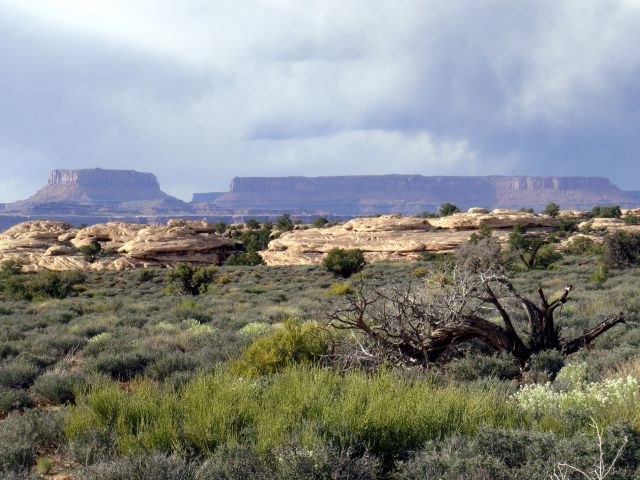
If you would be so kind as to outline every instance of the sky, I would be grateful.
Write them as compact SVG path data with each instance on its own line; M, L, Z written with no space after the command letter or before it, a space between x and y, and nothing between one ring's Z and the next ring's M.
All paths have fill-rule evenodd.
M26 198L45 184L51 168L115 168L154 172L166 192L190 201L193 192L226 191L234 176L345 175L395 173L433 175L563 175L606 176L623 189L640 189L640 0L162 0L0 0L0 203Z

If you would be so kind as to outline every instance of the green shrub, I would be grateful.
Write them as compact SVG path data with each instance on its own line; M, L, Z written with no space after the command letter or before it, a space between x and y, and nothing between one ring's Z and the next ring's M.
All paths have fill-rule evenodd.
M329 222L326 218L323 217L319 217L315 219L312 224L315 228L322 228L326 226Z
M138 271L137 275L137 279L138 283L146 283L152 281L155 277L156 273L154 270L148 269L145 268Z
M229 266L254 266L261 265L265 263L261 256L257 252L253 251L249 251L247 252L233 254L225 260L224 265Z
M439 210L439 214L443 217L452 215L452 214L460 212L460 209L456 206L451 203L447 202L443 204L442 204Z
M640 225L640 216L635 215L628 213L623 217L623 219L626 225L634 226L635 225Z
M0 422L0 473L23 472L29 469L35 460L37 452L44 448L56 448L62 445L63 438L59 417L49 412L28 411L23 414L13 414Z
M510 389L495 384L478 386L437 386L425 380L405 378L384 370L371 376L357 371L342 373L325 369L295 367L265 379L238 377L222 370L193 379L179 391L143 382L135 383L124 389L112 384L94 386L89 393L78 399L77 406L70 407L66 420L65 432L72 444L90 434L106 436L113 431L113 443L121 454L158 450L166 453L190 451L196 454L210 454L222 445L240 442L254 445L258 452L268 452L287 443L292 438L298 438L300 445L311 449L320 442L344 449L354 446L380 457L387 464L397 456L420 447L430 440L437 440L455 433L470 435L483 425L509 428L519 425L525 418L508 396Z
M605 236L603 244L603 260L606 266L610 268L627 268L640 264L640 234L622 231L616 231Z
M210 480L214 479L227 480L274 480L274 473L271 467L250 448L242 445L235 445L231 446L223 446L217 449L203 464L196 472L194 480Z
M54 462L51 458L47 457L39 457L36 462L36 471L42 475L46 475L50 473L54 466Z
M167 279L171 290L176 293L188 294L195 296L206 292L209 286L213 281L215 277L216 269L212 267L196 267L190 264L180 264L174 269L168 272Z
M482 378L491 377L503 380L511 380L517 378L520 373L520 369L510 356L465 355L464 357L454 360L446 366L446 372L452 378L459 381L473 381Z
M551 379L555 378L558 373L565 365L565 357L561 352L551 349L550 350L546 350L531 356L529 363L532 371L535 372L546 373Z
M294 364L310 364L317 361L319 357L327 352L328 346L325 332L314 322L300 323L290 320L286 320L283 327L264 337L256 339L241 356L235 367L238 372L251 376L272 374Z
M253 218L249 218L245 223L245 227L251 230L256 230L260 228L261 228L261 226L257 219L254 216Z
M282 214L276 221L276 228L280 231L284 232L285 231L289 231L293 230L294 226L294 224L289 214Z
M346 278L362 270L366 262L362 251L357 249L346 250L338 248L335 248L330 250L323 260L322 264L325 269L331 272L342 276Z
M328 287L329 294L337 296L341 296L346 295L353 294L354 292L353 286L347 282L341 283L334 283Z
M78 271L58 272L45 271L34 274L13 275L5 279L0 287L8 298L16 300L31 300L35 298L53 298L62 299L74 293L74 288L85 280L85 275Z
M33 406L33 401L25 390L0 387L0 415L3 415L15 410L22 410Z
M145 375L156 380L164 380L170 377L177 372L192 372L197 370L200 365L195 359L183 353L167 353L154 361L147 366L145 370Z
M0 263L0 276L5 277L15 275L19 275L22 271L23 265L21 261L14 259L8 259Z
M574 255L594 255L602 253L602 247L595 243L593 239L585 236L577 236L571 240L565 249L567 253Z
M559 261L563 258L562 254L556 250L554 246L550 244L546 244L541 247L538 251L536 258L536 268L544 269L548 268L553 264Z
M569 384L565 381L554 384L538 384L524 385L514 397L515 403L524 411L535 419L539 427L563 433L573 432L589 425L595 420L600 426L605 426L620 422L624 422L634 425L638 425L640 421L640 387L637 379L630 376L624 379L607 379L601 382ZM560 384L565 390L557 389Z
M36 378L40 374L40 369L36 366L30 363L19 360L5 363L4 365L0 366L0 387L13 388L27 388L31 386Z
M102 352L97 357L95 361L95 366L97 371L107 375L116 380L123 381L127 381L143 373L150 360L148 356L138 352Z
M378 461L366 453L359 457L354 456L348 451L340 451L324 444L314 445L309 448L298 444L294 445L288 444L277 448L274 453L276 460L276 472L274 476L280 480L296 480L300 479L329 480L337 479L346 480L373 480L377 479Z
M598 287L602 287L603 284L608 280L609 276L609 270L605 264L599 263L596 267L594 271L591 276L591 281L595 283Z
M82 470L78 476L78 480L193 480L192 467L182 459L174 456L166 456L158 454L116 459L106 462L93 465Z
M32 388L35 394L44 399L57 404L73 403L75 400L75 392L83 385L83 378L78 374L62 371L52 371L45 373L37 378Z
M621 210L619 206L594 206L591 212L591 215L596 218L621 218L622 214Z
M82 246L77 249L82 254L84 258L87 263L91 263L95 262L102 249L101 244L97 241L94 240L91 244Z
M560 213L560 206L554 203L549 203L542 212L545 216L546 215L556 218Z
M220 235L222 235L227 231L228 227L228 226L224 221L219 221L214 223L214 228L216 233Z

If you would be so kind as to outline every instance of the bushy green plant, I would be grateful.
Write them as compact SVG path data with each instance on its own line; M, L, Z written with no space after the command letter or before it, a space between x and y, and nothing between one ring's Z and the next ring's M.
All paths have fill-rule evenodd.
M177 372L193 372L197 371L200 365L195 359L190 356L180 352L175 353L168 353L157 359L148 365L145 370L146 376L156 380L164 380L170 377Z
M206 292L209 285L213 282L217 270L212 267L196 267L190 264L181 264L167 274L167 278L171 290L178 293L188 294L195 296Z
M0 387L11 388L27 388L32 385L34 381L40 372L39 368L31 363L20 360L4 363L0 368Z
M558 373L565 366L565 357L561 352L551 349L549 350L545 350L537 354L531 356L529 363L532 372L546 373L551 379L555 378Z
M591 212L591 215L596 218L621 218L622 214L621 210L619 206L594 206Z
M33 406L33 402L31 398L25 390L0 387L0 415L3 415L15 410L22 410Z
M57 404L73 403L75 399L75 393L83 384L83 378L78 374L62 371L51 371L45 373L37 378L33 386L33 392L39 397Z
M86 262L91 263L95 262L102 249L101 245L98 241L94 241L87 245L79 246L78 250L83 256Z
M144 451L181 452L188 448L195 453L211 453L222 445L242 441L254 445L259 451L266 452L283 445L294 435L307 447L321 443L333 443L343 449L353 446L364 447L387 463L399 455L420 447L427 441L439 439L454 433L471 434L483 425L510 427L519 425L520 417L518 405L507 398L508 390L494 384L490 386L438 386L426 380L401 377L387 370L371 375L356 371L341 373L327 369L295 367L263 380L237 375L221 370L195 378L178 391L144 382L133 383L126 390L115 384L96 385L70 409L66 421L65 431L72 444L91 435L103 436L114 435L112 442L122 455Z
M296 480L300 479L327 480L339 479L344 480L375 480L377 476L377 471L379 467L377 459L366 453L361 456L353 456L350 451L341 451L324 444L317 444L309 447L298 444L288 444L277 448L274 453L275 461L275 468L274 477L280 480Z
M74 293L74 288L85 280L85 275L79 271L56 272L48 271L43 271L36 274L26 275L13 275L7 278L0 286L6 297L17 300L31 300L35 298L51 298L62 299Z
M605 263L599 263L596 267L594 271L591 276L591 281L595 283L600 289L607 280L608 280L609 276L609 270Z
M554 203L549 203L542 212L545 216L546 215L556 218L560 213L560 206Z
M326 255L322 263L324 268L331 272L342 276L346 278L362 270L362 269L366 263L362 250L354 249L347 250L338 248L333 248Z
M236 480L274 480L274 474L273 470L254 450L247 446L241 445L226 445L217 449L200 467L196 472L194 480L209 480L213 479Z
M22 272L23 264L19 260L15 259L8 259L0 262L0 276L5 277L14 275L18 275Z
M59 416L50 412L29 411L22 414L13 414L0 421L0 473L4 479L10 472L27 472L36 458L37 452L45 448L58 448L63 440L61 425Z
M455 360L446 366L446 373L454 379L461 381L472 381L482 378L491 377L503 380L511 380L517 378L520 373L520 367L508 356L467 355L463 357Z
M557 390L552 383L524 385L517 394L513 396L515 403L526 412L531 415L543 426L561 431L570 431L589 424L591 418L601 425L607 425L622 421L637 425L640 420L640 384L636 378L630 376L626 378L609 379L599 382L573 384L559 383L567 390Z
M632 226L636 225L640 225L640 216L629 213L627 213L623 218L624 221L626 225Z
M599 254L603 251L600 245L596 244L592 238L585 236L577 236L572 239L565 249L566 252L573 255L594 255Z
M222 235L227 232L228 226L225 222L219 221L214 223L214 228L216 233L220 235Z
M636 233L621 231L616 231L605 236L603 244L603 260L606 266L610 268L627 268L640 264L640 234Z
M354 289L352 285L346 281L342 283L335 283L329 286L328 290L331 295L341 296L342 295L348 295L354 293Z
M249 252L236 253L231 255L225 260L224 265L229 266L254 266L261 265L265 263L261 256L257 252L253 251L247 251Z
M262 227L256 218L249 218L245 223L245 227L251 230L256 230Z
M255 340L242 355L235 368L240 373L251 376L272 374L292 365L299 364L310 364L317 361L321 355L327 352L328 346L325 332L315 322L299 323L288 319L282 328L275 331L266 336Z
M50 473L56 463L49 457L39 457L36 462L36 471L42 475L46 475Z
M326 226L329 222L326 218L323 217L319 217L315 219L312 224L315 228L322 228Z
M120 459L116 459L96 464L81 470L78 476L78 480L193 480L193 474L192 467L184 460L175 456L167 456L160 454L152 454L154 455L134 456Z
M294 224L289 214L284 214L280 216L279 216L277 220L276 221L276 228L281 232L293 230L294 226Z
M95 361L95 367L98 372L108 375L115 380L126 381L131 379L143 373L150 360L148 356L138 352L102 352L97 357Z
M459 208L453 204L449 202L446 202L440 206L439 213L441 217L449 216L455 213L461 212Z

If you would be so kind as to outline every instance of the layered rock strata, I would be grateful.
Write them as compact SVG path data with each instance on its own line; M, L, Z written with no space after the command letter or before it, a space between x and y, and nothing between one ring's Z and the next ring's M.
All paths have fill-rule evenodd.
M268 249L259 253L268 265L314 264L320 263L326 254L333 248L351 249L356 248L362 250L367 261L392 260L415 260L424 252L448 253L454 251L469 240L470 235L484 226L490 228L497 239L505 245L514 226L521 225L528 227L530 231L549 231L560 222L570 218L579 221L586 216L586 212L562 211L558 218L509 210L495 210L489 214L485 209L472 208L469 212L456 214L447 217L430 219L394 215L369 218L359 218L335 227L300 229L289 232L270 242ZM628 226L621 220L596 219L583 224L590 225L593 230L640 230L640 227Z
M181 263L220 264L234 247L234 242L215 233L213 226L207 222L176 220L164 225L148 225L117 223L101 224L79 230L66 223L46 221L26 222L15 226L0 235L0 261L15 260L21 262L25 271L51 270L58 271L78 269L87 270L110 270L119 271L129 269L151 267L170 267ZM89 262L78 248L89 244L97 241L105 254L97 256L95 261Z
M193 198L219 208L256 209L263 211L276 210L282 211L361 215L388 213L416 214L425 211L436 211L443 202L452 202L462 209L478 206L490 209L528 207L540 210L552 201L568 209L591 209L594 205L613 204L624 206L635 206L639 200L622 191L605 178L596 177L468 176L450 176L430 177L419 175L381 175L377 176L284 177L247 177L234 179L229 193L199 194Z

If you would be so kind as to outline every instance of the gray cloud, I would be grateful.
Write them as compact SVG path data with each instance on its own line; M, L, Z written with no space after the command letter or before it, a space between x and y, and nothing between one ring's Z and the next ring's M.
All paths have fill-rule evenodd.
M639 71L640 3L636 0L451 1L405 0L313 0L302 3L291 0L214 1L184 0L176 2L71 0L66 2L0 0L0 174L0 202L28 195L53 167L133 168L157 173L165 190L189 199L191 192L224 189L234 175L289 175L411 173L436 174L572 174L608 176L625 188L640 187L640 173L635 165L640 139L637 130L640 101L636 79Z

